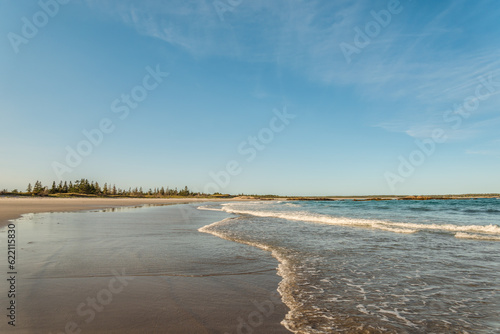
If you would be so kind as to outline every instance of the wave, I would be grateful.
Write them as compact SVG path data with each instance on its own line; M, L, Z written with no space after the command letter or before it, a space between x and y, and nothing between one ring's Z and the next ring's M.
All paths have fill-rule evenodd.
M466 225L442 224L428 224L414 223L392 222L377 220L356 218L336 217L323 214L318 214L304 211L290 212L265 211L253 210L246 210L234 208L231 204L225 204L222 210L230 213L251 215L261 217L265 217L278 218L295 221L302 221L332 225L357 227L366 228L370 228L399 233L414 233L420 231L462 232L467 233L467 232L487 234L500 235L500 226L494 224L486 225Z
M301 207L301 205L294 203L287 203L285 204L284 205L284 206L289 207Z
M488 235L480 234L473 234L460 232L455 234L455 238L467 239L484 240L496 241L500 241L500 237Z
M245 233L249 227L243 228L242 233L239 228L232 229L240 223L244 224L248 221L266 224L267 219L253 219L245 215L303 221L319 220L323 224L353 226L360 227L374 227L383 230L401 233L413 233L421 230L418 226L427 228L451 231L458 229L472 230L477 229L482 232L460 231L448 235L461 239L476 239L476 243L491 240L495 242L500 241L500 226L496 225L483 226L477 225L458 226L453 224L443 225L408 224L378 220L335 217L325 214L318 214L306 211L296 212L279 212L277 207L273 210L268 206L257 207L248 205L241 206L235 203L223 204L223 211L240 215L240 217L232 217L201 227L198 231L214 235L223 239L256 247L269 252L279 261L277 273L282 279L278 287L278 291L284 304L290 309L281 323L289 330L294 333L327 333L332 332L335 326L346 326L350 328L355 319L360 319L360 326L357 332L361 332L363 320L373 317L389 322L389 318L411 328L416 331L420 329L416 327L425 324L405 315L410 313L405 309L403 313L400 308L379 307L374 304L361 302L351 314L357 314L356 310L363 314L349 317L344 324L342 320L344 315L335 316L334 310L343 309L344 305L338 304L344 301L343 296L332 293L333 289L339 287L329 281L347 280L346 286L358 287L354 282L342 277L342 271L337 275L331 275L330 271L320 272L321 265L328 262L314 261L318 253L302 253L297 256L294 247L288 248L288 243L275 243L273 238L265 238L261 241ZM339 306L331 309L315 298L322 298L326 301ZM361 285L363 301L367 294ZM357 275L351 266L345 267ZM428 296L425 294L420 297L423 301ZM329 330L325 330L323 325L328 325ZM273 229L273 220L269 220ZM329 319L322 322L320 318ZM318 283L327 281L324 285ZM409 280L414 278L406 276ZM310 262L304 261L311 258ZM417 273L415 278L420 277Z
M221 208L216 208L212 206L208 205L204 206L199 206L198 208L199 210L216 211L225 211Z
M436 211L430 208L422 207L410 207L409 210L414 211L425 211L423 212L432 211Z
M198 229L199 232L208 233L223 239L256 247L266 251L270 252L272 256L278 260L279 264L277 269L277 273L283 280L279 283L277 291L281 296L283 303L288 306L289 310L281 324L293 333L297 333L299 332L293 329L294 325L294 320L300 312L299 309L300 303L290 287L294 287L294 277L292 273L290 262L278 250L264 244L253 242L230 236L216 230L214 229L217 227L239 218L231 217L202 227Z
M500 211L500 210L496 209L465 209L467 210L463 210L463 212L468 213L499 213Z

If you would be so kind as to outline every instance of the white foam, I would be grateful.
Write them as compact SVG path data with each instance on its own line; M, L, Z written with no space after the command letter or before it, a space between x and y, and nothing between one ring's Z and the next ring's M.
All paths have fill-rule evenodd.
M214 231L211 230L211 228L219 225L222 225L227 222L233 219L235 219L230 217L210 224L202 227L197 230L200 232L214 234ZM225 239L227 239L226 237Z
M417 326L406 318L402 316L398 310L398 309L395 308L392 312L392 310L387 310L379 309L379 312L382 313L390 314L403 321L404 321L407 326L413 327L417 327Z
M358 310L362 313L369 315L370 313L365 307L364 305L360 304L358 304L357 307Z
M206 206L200 206L196 208L200 210L217 211L225 211L221 208L215 208L208 205Z
M455 238L467 239L486 240L496 241L500 241L500 236L496 236L480 234L473 234L460 232L455 234Z
M289 307L289 311L286 315L284 320L280 323L292 332L297 333L297 331L292 328L293 320L299 312L298 309L299 302L294 295L290 292L288 287L293 286L294 279L290 268L291 266L288 260L275 249L263 244L251 242L240 239L233 239L224 234L214 229L214 227L226 224L226 223L236 218L228 218L199 228L198 231L211 234L220 238L245 244L262 249L271 253L273 257L277 259L279 263L277 270L277 274L282 277L282 281L279 283L278 290L282 298L282 301Z
M247 209L241 209L233 204L223 204L223 210L229 213L253 215L253 216L279 218L296 221L303 221L333 225L359 227L378 229L398 233L413 233L426 230L438 231L461 232L467 232L500 235L500 226L491 224L486 226L478 225L469 225L439 224L425 224L413 223L391 222L386 221L356 218L337 217L321 214L317 214L303 211L289 212L268 211Z

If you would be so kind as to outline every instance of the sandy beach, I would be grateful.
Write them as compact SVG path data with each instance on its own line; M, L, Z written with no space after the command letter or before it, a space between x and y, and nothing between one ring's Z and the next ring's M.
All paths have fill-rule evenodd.
M196 210L197 204L128 208L145 204L170 204L200 201L187 199L88 199L1 198L0 203L0 246L6 250L7 233L5 225L22 214L33 213L15 221L17 237L16 244L16 327L9 325L5 316L0 326L0 332L25 333L251 333L258 332L289 333L281 324L287 310L276 291L281 278L276 275L277 262L269 253L252 247L223 240L208 234L198 232L198 228L227 217L226 213ZM0 306L5 309L11 300L3 293L0 297ZM1 284L2 292L10 289L4 276ZM2 277L8 272L6 261L2 261ZM104 208L117 208L112 210L94 210Z
M173 198L70 198L36 197L0 197L0 227L5 226L9 220L19 218L22 214L29 213L54 212L62 212L97 209L126 206L135 206L149 204L161 205L187 203L217 201L231 201L231 199L221 199Z

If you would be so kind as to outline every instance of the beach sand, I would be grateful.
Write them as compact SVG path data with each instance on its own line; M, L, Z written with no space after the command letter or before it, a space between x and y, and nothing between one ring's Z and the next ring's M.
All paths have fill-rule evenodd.
M25 216L15 222L17 235L16 284L16 327L9 326L5 314L0 325L0 332L5 333L259 333L289 333L280 323L287 311L276 291L280 278L276 273L277 262L269 253L249 246L230 242L196 230L200 227L225 218L227 213L197 210L197 204L133 209L125 208L95 212L44 213ZM17 218L21 213L99 209L106 207L131 206L146 204L169 204L186 200L143 199L48 199L2 198L0 202L0 221ZM1 291L8 291L6 257L1 266ZM10 299L5 292L0 297L0 306L6 315ZM5 226L0 229L0 248L6 249L7 232Z
M233 199L206 199L188 198L184 199L180 198L65 198L43 197L0 197L0 227L7 225L9 220L19 218L22 214L29 213L52 212L63 212L95 209L116 207L125 206L135 206L149 204L163 205L172 204L197 202L220 201L228 202Z

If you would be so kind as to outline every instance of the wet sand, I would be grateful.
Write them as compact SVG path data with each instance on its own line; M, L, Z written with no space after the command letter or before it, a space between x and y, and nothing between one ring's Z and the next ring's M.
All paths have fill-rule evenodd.
M170 204L199 202L218 201L223 201L227 202L235 199L211 199L185 198L65 198L43 197L0 197L0 227L7 225L9 220L19 218L22 214L29 213L52 212L63 212L104 208L127 206L133 206L149 204L165 205Z
M133 209L119 208L95 212L47 213L25 216L15 222L17 235L16 292L16 327L9 326L5 315L0 325L0 332L5 333L283 333L289 333L280 323L287 311L276 292L280 277L276 275L277 261L268 253L252 247L230 242L196 230L200 227L228 217L227 213L196 210L198 203ZM124 204L123 199L96 203L86 199L60 199L58 203L36 203L32 211L79 210L120 205L137 205L146 203L134 199ZM19 213L20 208L27 208L29 199L12 199L10 209L0 205L3 220ZM0 231L0 247L6 249L7 232L4 226ZM3 293L0 297L0 307L5 310L11 300ZM0 287L5 292L9 289L6 278L2 277ZM8 272L5 258L1 266L2 276ZM157 200L156 204L172 204L172 200Z

